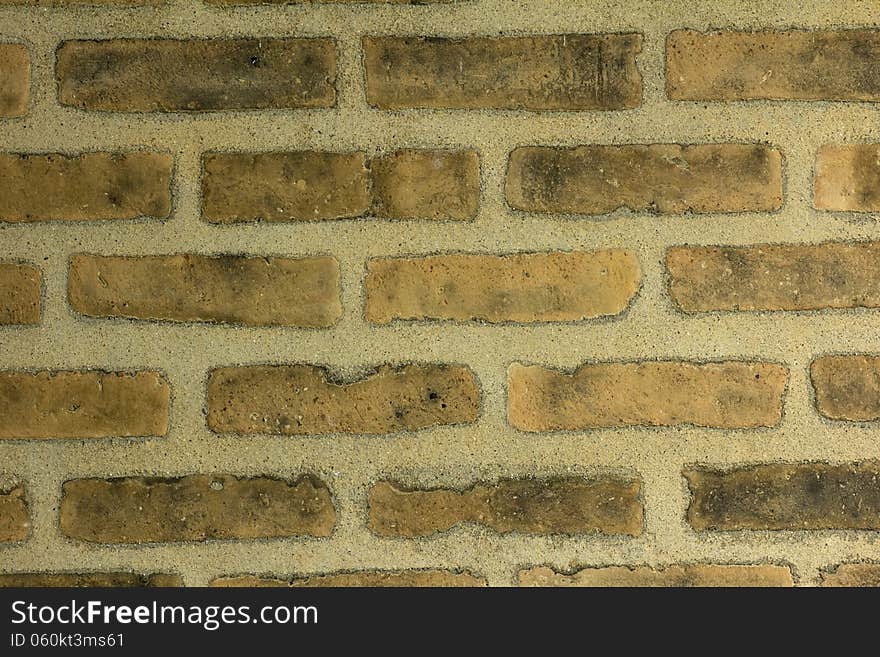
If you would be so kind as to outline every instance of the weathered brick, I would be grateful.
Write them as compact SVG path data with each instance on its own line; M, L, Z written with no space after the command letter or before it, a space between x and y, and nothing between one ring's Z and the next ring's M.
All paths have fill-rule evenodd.
M396 587L482 587L487 586L486 580L466 572L457 572L445 570L407 570L405 571L370 571L348 572L298 577L290 580L252 576L222 577L212 581L210 586L217 587Z
M161 373L145 371L132 373L93 371L42 371L34 372L0 371L0 439L70 439L163 436L167 433L170 403L170 386Z
M760 99L799 100L880 100L880 30L847 30L733 32L729 31L701 32L682 30L672 32L667 39L666 50L667 92L670 99L728 101Z
M570 575L557 572L546 566L522 570L518 573L519 585L527 587L742 587L789 587L794 586L790 568L770 564L748 565L682 564L655 568L647 566L620 566L585 568Z
M139 152L122 153L88 153L72 156L61 154L0 154L0 178L3 182L3 192L0 196L0 222L112 220L145 217L164 219L170 214L171 204L170 186L173 161L169 154Z
M446 255L411 258L372 259L367 263L365 317L373 323L386 324L396 319L513 322L573 321L619 314L625 310L637 292L641 282L641 268L633 252L622 250L568 253L562 252L501 255Z
M223 256L216 257L193 254L124 257L81 255L70 258L69 299L74 310L88 316L103 317L125 317L144 320L218 322L257 326L274 325L309 327L325 327L334 324L341 314L338 262L331 257L293 259L273 257Z
M183 587L182 579L176 575L154 574L141 574L126 572L60 573L28 572L30 573L16 573L0 574L0 587L62 587L66 588L77 587L134 587L138 588L149 587Z
M28 111L30 79L30 63L27 49L24 45L4 43L0 45L0 117L17 117L25 115ZM0 6L4 3L0 0Z
M371 169L374 199L373 214L381 218L398 219L469 220L476 216L480 199L480 163L478 154L474 151L403 150L374 158L371 162Z
M757 465L726 470L696 468L683 470L693 496L686 516L688 521L695 530L767 530L880 529L880 466L876 461L836 465L819 463Z
M815 181L815 205L817 209L837 211L871 212L880 211L880 144L851 144L849 145L827 145L820 148L817 155Z
M446 531L462 523L476 523L500 533L520 532L530 534L622 534L637 536L642 533L643 509L639 499L640 481L606 476L592 480L572 477L547 479L508 479L495 482L481 482L464 491L448 489L418 490L406 488L395 483L380 480L369 492L369 528L379 536L420 537Z
M633 211L666 214L725 212L771 211L780 208L783 202L781 156L778 150L759 144L726 143L689 145L663 144L641 145L590 145L568 148L535 146L517 148L511 153L505 190L508 203L515 209L533 212L597 215L610 213L622 207Z
M686 312L816 310L832 308L880 308L880 242L830 243L798 245L753 245L741 247L712 246L702 247L674 247L667 250L666 264L669 280L669 294L678 308Z
M371 201L369 177L364 152L339 153L303 151L279 153L209 153L204 156L202 187L204 220L215 223L226 223L252 221L301 221L349 218L362 216L368 211Z
M256 5L289 4L304 4L308 3L323 4L399 4L420 5L450 3L458 1L456 0L203 0L210 5L233 6Z
M41 308L41 276L39 270L31 266L8 263L0 263L0 325L29 325L39 323Z
M60 523L62 533L69 537L95 543L133 543L172 542L300 536L305 535L325 537L331 534L335 521L335 511L329 490L323 482L308 474L291 483L276 478L262 477L247 478L226 474L203 475L199 474L172 479L134 477L115 479L79 479L63 483Z
M816 408L823 415L834 420L867 421L880 420L880 357L863 355L843 355L818 358L811 363L810 372L811 380L815 393Z
M608 110L634 108L641 103L642 83L635 56L641 51L642 36L637 34L618 34L596 35L570 34L566 35L515 37L471 37L460 39L429 37L364 37L367 96L369 104L382 109L439 108L557 110Z
M785 367L769 363L735 361L704 364L674 361L646 361L629 363L606 363L586 364L570 373L534 365L512 364L508 370L508 415L511 425L521 430L533 432L628 426L668 426L689 425L732 429L775 426L781 419L782 401L788 374Z
M168 0L0 0L0 6L7 5L39 6L44 7L75 6L115 6L156 5L162 5L168 2Z
M165 111L202 111L248 109L278 109L331 107L335 105L336 58L334 40L327 38L293 38L287 39L250 38L246 39L195 39L191 40L125 39L98 41L66 41L58 48L56 69L60 103L88 110L142 112Z
M820 586L825 587L880 587L880 563L844 563L821 573Z
M22 541L28 537L30 529L30 518L26 493L23 486L17 485L10 488L0 489L0 543Z
M313 365L299 364L290 366L274 365L220 368L210 371L208 382L208 425L214 432L289 434L330 434L334 433L381 434L417 430L433 426L475 422L479 414L481 395L474 373L465 366L433 364L399 366L383 365L374 372L354 381L346 382L331 378L327 368Z

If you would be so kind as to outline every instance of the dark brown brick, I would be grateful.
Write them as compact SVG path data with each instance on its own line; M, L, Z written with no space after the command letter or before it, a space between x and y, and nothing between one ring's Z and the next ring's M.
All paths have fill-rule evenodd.
M244 478L226 474L198 474L174 479L155 479L140 477L113 479L81 479L68 481L63 484L60 523L62 533L69 537L95 543L134 543L173 542L301 536L329 537L335 522L335 512L330 492L324 483L311 475L305 475L292 483L269 477Z
M140 574L127 572L57 573L33 572L29 573L16 573L0 574L0 587L62 587L66 588L77 587L124 587L133 588L156 587L179 587L183 586L181 578L175 575L153 574Z
M843 355L818 358L812 362L810 369L811 380L815 393L815 401L818 411L826 417L837 420L862 421L873 421L880 420L880 357L863 355Z
M521 570L518 575L519 585L527 587L738 587L793 587L792 573L788 567L768 564L745 565L683 564L654 568L647 566L618 566L587 568L577 571L570 575L558 572L548 567L539 567Z
M30 80L30 63L27 48L19 44L0 44L0 118L24 116L28 111ZM5 3L0 0L0 7Z
M41 308L41 276L39 270L32 266L9 263L0 263L0 325L31 325L39 323Z
M30 530L30 518L27 499L24 487L20 485L0 489L0 543L23 541L28 537Z
M819 149L816 160L815 187L815 205L817 209L837 211L851 211L864 213L880 211L880 144L852 144L848 145L825 145Z
M210 586L217 587L403 587L407 588L418 587L487 587L486 580L467 573L444 570L407 570L405 571L370 571L348 572L298 577L290 580L252 576L222 577L212 581Z
M334 41L328 38L301 39L248 38L206 40L123 39L100 41L66 41L58 48L56 69L60 103L88 110L139 112L309 108L335 106L336 55Z

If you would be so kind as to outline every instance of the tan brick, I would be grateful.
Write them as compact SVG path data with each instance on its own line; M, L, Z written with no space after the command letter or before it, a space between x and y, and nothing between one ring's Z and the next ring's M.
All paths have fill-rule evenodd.
M170 386L162 374L148 371L132 373L93 371L44 371L32 372L0 371L0 439L69 439L163 436L167 433L170 403Z
M641 51L642 36L637 34L617 34L597 35L569 34L565 35L517 37L471 37L460 39L429 37L364 37L367 96L369 104L382 109L438 108L557 110L624 109L636 107L641 103L642 83L635 56Z
M410 258L373 259L368 262L365 284L367 321L385 325L395 319L517 322L574 321L619 314L629 306L641 283L641 268L633 252L621 250L568 253L562 252L500 255L446 255Z
M17 117L25 115L28 111L30 80L30 63L27 48L19 44L0 44L0 118L7 117ZM0 0L0 6L4 2Z
M99 543L133 543L174 542L302 536L329 537L335 523L335 511L329 490L323 482L311 475L304 475L293 483L269 477L245 478L227 474L198 474L172 479L134 477L115 479L79 479L65 482L62 488L60 524L62 533L70 538Z
M690 30L673 31L667 38L667 93L670 99L728 101L759 99L798 100L880 100L880 78L877 74L877 67L880 62L880 30L847 30L733 32L721 31L703 33Z
M783 201L780 151L763 145L727 143L690 145L663 144L641 145L590 145L568 148L538 146L517 148L511 153L505 189L508 202L515 209L531 212L601 215L623 208L633 211L665 214L765 211L780 209Z
M726 470L695 468L682 471L691 490L692 499L687 513L687 521L695 530L767 530L880 529L880 467L876 461L835 465L818 463L756 465Z
M871 212L880 211L880 144L852 144L850 145L827 145L820 148L817 155L815 181L815 205L817 209L837 211Z
M880 587L880 564L874 563L844 563L821 573L820 586L825 587Z
M582 569L570 575L557 572L546 566L522 570L518 573L519 585L526 587L789 587L794 586L790 568L770 564L750 565L682 564L655 568L647 566L615 566Z
M712 246L702 247L673 247L667 251L666 262L670 296L678 308L686 312L816 310L832 308L880 308L880 242L829 243L798 245L753 245L741 247Z
M815 393L815 402L817 410L826 417L837 420L864 421L873 421L880 420L880 357L863 355L843 355L818 358L811 363L810 372L811 380Z
M0 263L0 325L31 325L39 323L41 310L41 278L40 271L32 266L9 263Z
M0 221L8 222L109 220L147 217L163 219L169 216L171 208L171 177L173 161L170 155L157 153L130 152L126 153L86 153L72 156L61 154L0 154L0 178L3 182L3 193L0 197Z
M88 110L137 112L234 110L239 109L279 109L331 107L335 105L336 58L334 40L327 38L291 39L249 38L245 39L203 39L181 40L151 39L122 39L99 41L66 41L58 48L56 69L60 103Z
M394 483L380 480L369 492L369 528L379 536L419 537L447 531L462 523L476 523L500 533L519 532L529 534L622 534L636 536L642 533L643 509L639 499L640 481L607 476L590 480L572 477L547 479L507 479L495 482L481 482L464 491L448 489L418 490L406 488Z
M30 530L30 518L26 493L23 486L17 485L10 488L0 489L0 543L23 541L28 537Z
M127 6L152 5L156 6L166 4L169 0L0 0L0 5L53 7L64 6L94 6L98 7Z
M706 364L674 361L646 361L627 363L604 363L586 364L570 373L534 365L512 364L508 370L508 415L511 425L521 430L533 432L628 426L670 426L689 425L732 429L774 426L781 420L782 401L787 379L787 368L769 363L732 361Z
M145 320L216 322L256 326L275 325L309 327L325 327L333 325L341 314L338 262L331 257L293 259L273 257L223 256L216 257L193 254L124 257L81 255L70 258L69 299L74 310L85 315L97 317L124 317Z
M210 586L217 587L396 587L487 587L486 580L466 572L457 572L445 570L407 570L405 571L370 571L348 572L298 577L290 580L253 576L221 577L212 581Z
M347 382L331 378L327 368L313 365L299 364L219 368L210 372L208 382L208 426L216 432L287 434L331 434L335 433L382 434L417 430L438 425L473 423L479 415L481 394L473 372L465 366L435 364L395 366L385 365L359 379Z
M467 220L475 218L479 207L480 195L480 163L478 154L474 151L403 150L374 158L371 162L371 168L374 198L373 213L379 218L396 219Z
M302 151L281 153L207 153L203 160L202 199L203 216L206 221L214 223L257 221L304 221L349 218L362 216L368 211L371 201L369 177L364 152L341 153Z
M0 587L62 587L66 588L77 587L134 587L138 588L149 587L183 587L182 579L176 575L152 574L141 574L126 572L57 573L31 572L29 573L16 573L0 574Z

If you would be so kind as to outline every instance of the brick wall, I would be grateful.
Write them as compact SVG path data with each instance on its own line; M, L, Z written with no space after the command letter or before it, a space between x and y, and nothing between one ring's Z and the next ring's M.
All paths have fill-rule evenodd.
M365 585L864 585L880 583L880 331L880 34L871 2L638 2L334 2L0 0L0 584L292 586Z

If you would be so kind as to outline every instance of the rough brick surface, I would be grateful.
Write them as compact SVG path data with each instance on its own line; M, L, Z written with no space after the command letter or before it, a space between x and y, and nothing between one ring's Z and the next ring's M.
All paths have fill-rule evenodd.
M55 439L164 436L167 432L170 406L170 386L162 374L148 371L132 373L89 371L47 371L33 372L0 371L0 439Z
M670 98L677 100L703 100L726 101L757 99L826 100L880 100L880 30L849 30L822 31L702 32L679 30L671 33L666 42L667 64L666 69L667 91Z
M513 427L532 432L627 426L675 426L684 424L732 429L774 426L781 420L782 399L787 379L787 369L776 364L748 362L729 362L704 364L670 361L634 363L601 363L584 365L571 374L538 366L513 363L508 370L508 418Z
M172 111L203 111L245 109L278 109L332 107L336 101L335 87L336 69L334 40L325 38L305 39L250 38L202 40L123 39L99 41L69 41L62 43L57 52L57 70L59 101L63 104L89 110L135 112Z
M17 117L25 115L28 109L30 81L30 63L27 48L19 44L0 44L0 119L10 117ZM4 4L0 0L0 5Z
M641 101L642 83L635 59L641 49L642 37L636 34L586 35L584 34L546 36L449 39L433 37L365 37L363 41L368 103L382 109L423 108L470 108L552 110L626 109L638 106Z
M3 193L0 197L0 222L67 221L130 219L145 217L164 219L169 215L171 207L170 185L173 160L168 154L140 152L122 153L88 153L72 156L61 154L0 154L0 178L3 182Z
M743 311L816 310L830 308L880 308L880 242L830 243L807 245L758 245L742 247L674 247L667 250L666 263L669 279L669 294L678 308L687 312L726 311Z
M621 250L609 250L589 253L551 253L496 255L445 255L414 258L373 259L367 264L365 317L373 323L386 324L396 319L507 322L573 321L619 314L626 309L638 290L641 282L641 268L633 252Z
M794 585L789 567L766 564L758 565L734 565L684 564L653 568L646 566L617 566L582 569L570 575L557 572L547 567L538 567L519 571L518 578L520 586L533 587L761 587L790 587Z
M850 355L848 356L830 356L818 358L811 363L810 375L815 394L816 407L821 414L834 420L869 421L880 420L880 356Z
M211 586L218 587L482 587L486 586L486 580L467 573L442 570L411 570L407 571L369 571L337 573L296 578L289 580L251 576L225 577L218 578L211 582Z
M880 144L852 144L850 145L825 145L820 148L817 155L815 169L815 205L817 209L837 211L871 212L880 211Z
M687 512L687 521L695 530L765 530L880 529L880 466L875 462L836 465L819 463L757 465L724 471L699 468L683 470L693 497Z
M39 324L41 308L41 276L39 270L31 266L0 262L0 325Z
M131 587L179 587L183 585L181 578L175 575L155 574L141 574L126 572L63 573L16 573L0 574L0 587Z
M780 151L763 145L727 143L682 146L673 144L635 145L590 145L571 148L545 147L521 147L511 153L505 190L508 203L515 209L533 212L599 215L623 208L634 211L667 214L722 212L769 211L781 208L783 199Z
M464 491L448 489L420 490L406 488L392 482L380 481L369 492L369 528L381 536L418 537L447 531L463 523L475 523L500 533L519 532L529 534L622 534L636 536L642 532L643 510L639 499L640 481L610 477L588 479L570 477L547 479L510 479L487 483L478 483Z
M351 382L333 380L324 366L303 365L232 367L215 369L208 375L208 426L215 432L290 434L330 434L335 433L380 434L417 430L433 426L474 422L479 414L481 395L473 372L467 367L452 365L408 365L399 367L383 365L373 372Z
M272 257L223 256L213 257L190 254L163 256L111 257L79 254L70 258L69 299L74 310L90 317L123 317L146 320L217 322L259 326L266 325L325 327L334 324L342 312L339 296L339 266L333 257L293 259Z
M63 484L60 523L61 531L68 537L95 543L136 543L268 538L307 535L321 537L330 536L335 522L335 511L330 492L325 483L310 475L304 475L294 482L265 477L244 478L226 474L203 475L199 474L173 479L156 479L137 477L114 479L83 479L67 481Z
M880 587L880 564L874 563L845 563L821 573L820 586L825 587Z
M4 490L0 489L0 543L7 542L23 541L28 537L30 530L30 518L25 490L23 486L15 486Z

